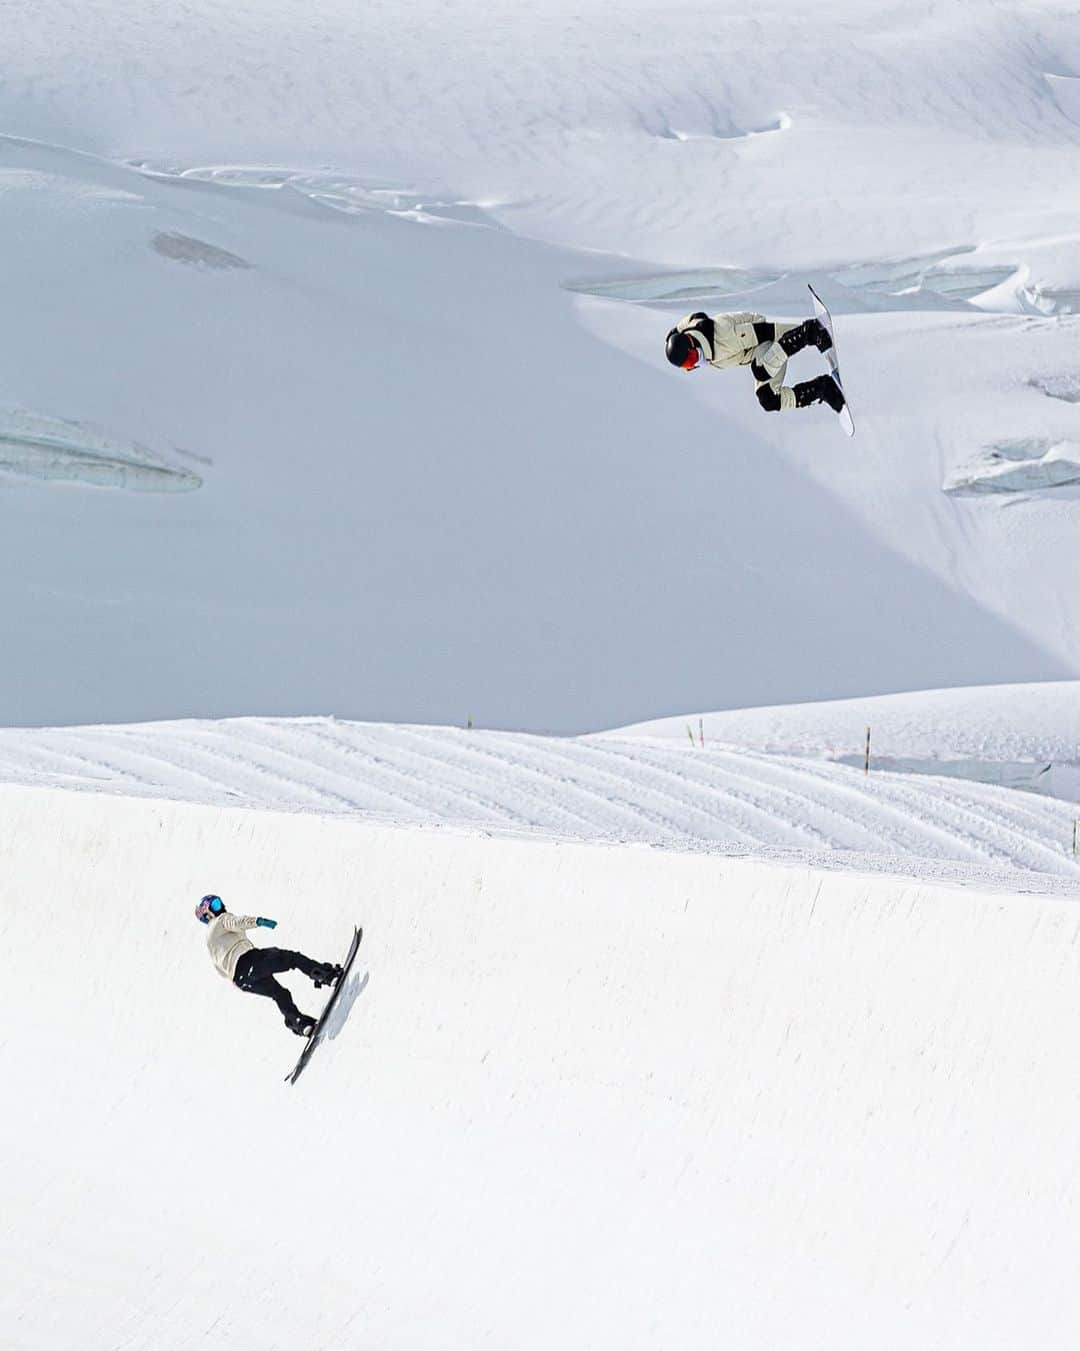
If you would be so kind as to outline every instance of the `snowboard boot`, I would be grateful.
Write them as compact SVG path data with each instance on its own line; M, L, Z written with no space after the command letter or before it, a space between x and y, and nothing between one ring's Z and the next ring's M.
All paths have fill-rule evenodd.
M298 1012L296 1014L286 1016L286 1024L293 1033L309 1039L314 1031L316 1019Z
M845 399L841 389L831 374L825 374L812 380L792 386L797 408L802 408L818 402L825 402L835 413L840 413L845 406Z
M339 965L319 963L310 975L317 989L325 985L335 986L340 979L344 969Z
M822 353L826 352L832 348L833 340L828 328L818 318L810 321L814 325L815 331L812 338L813 345Z
M828 351L832 346L832 339L826 327L818 319L809 319L779 337L779 345L789 357L809 346L814 346L821 352Z

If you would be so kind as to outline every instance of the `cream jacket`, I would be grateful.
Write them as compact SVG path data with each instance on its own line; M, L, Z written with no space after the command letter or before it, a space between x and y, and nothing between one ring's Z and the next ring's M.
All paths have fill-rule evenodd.
M787 368L787 356L778 340L792 325L774 324L774 339L759 342L753 325L768 322L761 314L742 312L707 316L699 312L682 320L675 327L680 331L691 333L703 349L707 362L719 370L740 365L751 365L754 378L760 388L767 385L776 395L781 409L788 410L797 406L794 390L783 385Z
M256 927L257 917L232 914L226 911L210 921L207 939L207 946L214 964L222 976L232 981L235 977L237 961L244 954L256 946L247 939L245 931Z
M677 330L691 333L700 343L710 364L720 369L749 364L759 343L754 331L754 324L766 322L761 314L739 312L713 315L703 322L700 315L688 316L676 325Z

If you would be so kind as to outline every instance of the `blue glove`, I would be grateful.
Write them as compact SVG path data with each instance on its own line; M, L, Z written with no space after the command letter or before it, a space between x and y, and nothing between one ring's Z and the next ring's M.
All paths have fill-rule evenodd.
M258 917L256 920L257 927L264 927L272 929L276 927L277 921L272 919L262 917Z

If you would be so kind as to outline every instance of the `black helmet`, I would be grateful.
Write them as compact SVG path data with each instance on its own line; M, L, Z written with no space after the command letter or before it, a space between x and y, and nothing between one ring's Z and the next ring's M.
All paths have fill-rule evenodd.
M666 357L671 364L682 369L693 370L700 364L704 354L698 342L687 332L675 328L668 333L666 341Z

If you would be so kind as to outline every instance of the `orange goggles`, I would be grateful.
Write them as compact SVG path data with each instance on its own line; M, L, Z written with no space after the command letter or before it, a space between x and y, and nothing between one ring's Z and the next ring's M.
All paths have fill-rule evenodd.
M690 349L685 359L681 364L681 368L688 371L696 369L702 363L702 353L700 348L691 340Z

